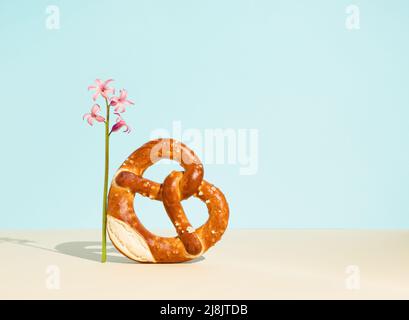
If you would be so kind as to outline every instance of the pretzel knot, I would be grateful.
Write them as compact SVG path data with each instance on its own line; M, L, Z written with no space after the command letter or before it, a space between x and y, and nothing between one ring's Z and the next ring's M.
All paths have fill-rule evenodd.
M156 263L172 263L188 261L200 256L221 239L227 227L229 215L229 208L224 195L220 190L203 179L204 172L202 163L192 150L185 145L173 139L159 139L147 143L131 154L120 167L113 179L108 198L107 230L110 238L115 247L126 256L136 261ZM136 215L134 209L134 199L136 192L153 200L162 201L165 209L177 232L177 236L172 238L157 236L145 228ZM181 202L192 196L197 197L207 205L209 217L206 223L195 230L190 223L186 215ZM162 184L144 178L143 175L146 170L161 159L169 159L177 161L183 167L184 172L171 172Z

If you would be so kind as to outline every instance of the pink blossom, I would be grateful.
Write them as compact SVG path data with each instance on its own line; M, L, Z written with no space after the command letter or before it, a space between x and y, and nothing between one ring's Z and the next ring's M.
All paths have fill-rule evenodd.
M94 101L96 100L99 95L100 95L106 99L108 99L108 94L114 94L115 92L116 91L112 88L110 88L109 89L108 84L113 81L113 79L109 79L105 81L104 82L99 79L96 79L95 81L96 85L92 85L88 87L88 90L95 90L95 92L92 97Z
M115 107L114 111L122 113L125 112L126 105L134 105L134 102L127 100L127 92L125 89L121 89L123 90L120 90L120 94L119 97L112 97L110 103L110 105Z
M90 113L84 114L83 119L83 120L86 119L89 124L90 125L92 126L93 125L93 121L96 120L98 122L104 122L105 120L106 119L97 113L99 113L101 109L99 105L98 104L94 104L92 108Z
M125 127L125 130L122 132L129 133L131 132L131 129L129 125L124 121L119 113L115 113L115 115L117 115L116 123L113 125L110 133L119 131L122 127Z

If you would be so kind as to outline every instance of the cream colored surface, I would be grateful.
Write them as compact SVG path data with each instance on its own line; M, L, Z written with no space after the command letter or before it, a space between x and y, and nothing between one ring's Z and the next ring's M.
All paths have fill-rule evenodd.
M123 253L127 256L135 260L142 262L153 262L155 261L149 248L144 238L125 223L113 217L108 215L107 220L107 229L111 240L116 247Z
M0 298L81 299L93 298L144 299L284 299L288 298L303 299L350 299L409 298L409 231L288 230L228 230L222 241L209 251L202 260L187 264L163 265L138 264L116 254L113 247L110 251L109 263L103 265L98 262L99 231L0 231ZM352 279L354 284L360 276L360 290L349 290L346 284ZM360 274L348 274L352 269L348 266L359 266Z

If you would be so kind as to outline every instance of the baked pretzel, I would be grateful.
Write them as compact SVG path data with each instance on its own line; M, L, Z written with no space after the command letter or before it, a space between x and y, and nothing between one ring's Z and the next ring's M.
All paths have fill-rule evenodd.
M159 139L147 143L131 154L120 167L113 179L108 196L107 229L110 238L113 244L122 254L136 261L154 263L173 263L189 261L200 256L221 239L228 225L229 208L224 195L220 190L203 179L204 172L202 163L192 150L185 145L173 139ZM154 234L145 228L136 215L134 209L134 199L136 192L153 200L162 201L166 211L177 232L177 237L161 237ZM207 222L196 230L191 225L180 202L192 196L196 197L206 203L209 214ZM171 172L162 184L144 178L143 174L147 169L161 159L171 159L177 161L184 168L184 172Z

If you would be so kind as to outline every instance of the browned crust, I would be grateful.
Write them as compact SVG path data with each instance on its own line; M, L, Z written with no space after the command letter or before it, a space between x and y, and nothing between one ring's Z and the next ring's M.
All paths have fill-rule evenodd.
M113 179L108 198L108 215L123 221L144 238L154 258L156 263L172 263L188 261L198 257L219 241L227 228L229 215L229 208L224 195L220 190L203 179L204 172L202 164L194 152L185 145L172 139L158 139L147 143L131 154L120 167ZM134 209L134 198L136 192L153 200L162 201L166 211L176 229L178 236L174 237L159 237L152 233L144 227L136 215ZM193 230L180 202L194 195L208 206L209 217L206 223L197 229ZM162 184L143 178L143 173L151 166L158 161L165 158L177 161L184 168L185 172L171 172Z

